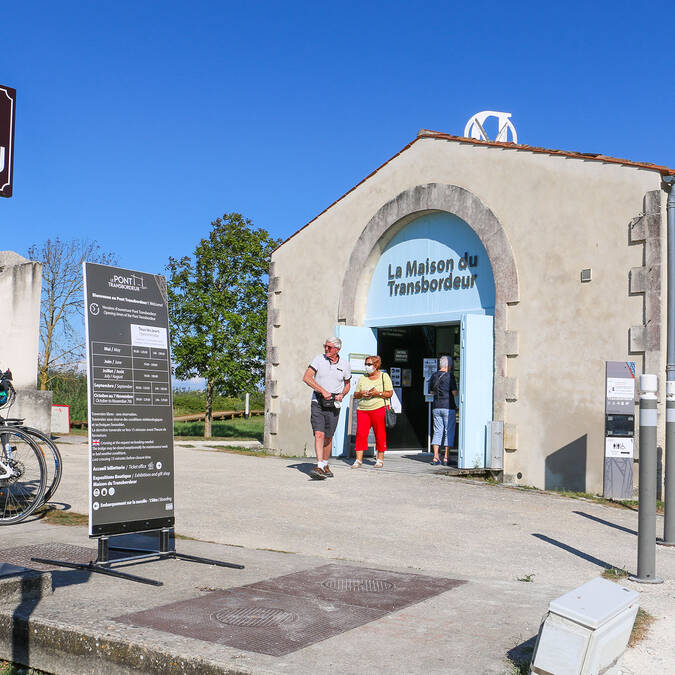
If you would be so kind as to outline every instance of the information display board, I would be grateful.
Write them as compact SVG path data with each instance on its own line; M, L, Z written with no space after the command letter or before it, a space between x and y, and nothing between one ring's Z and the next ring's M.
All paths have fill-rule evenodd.
M89 491L89 536L109 535L158 529L174 526L173 443L173 419L166 282L164 277L97 264L84 263L86 338L88 374L90 470Z
M634 430L636 362L608 361L606 365L605 392L605 432L603 497L615 499L631 499L633 494Z
M433 395L430 391L430 380L432 376L438 369L438 360L435 358L423 358L423 372L424 380L423 384L425 401L429 403L433 401Z

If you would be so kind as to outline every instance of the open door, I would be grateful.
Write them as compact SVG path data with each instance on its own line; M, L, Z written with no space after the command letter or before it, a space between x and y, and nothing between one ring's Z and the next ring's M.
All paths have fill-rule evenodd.
M377 330L369 327L364 327L337 325L334 334L342 340L342 345L340 356L348 360L350 354L361 354L372 355L377 353ZM352 374L351 391L344 400L340 413L338 424L333 440L332 451L332 456L338 456L344 454L348 451L348 441L349 431L347 427L350 417L350 410L353 402L352 395L360 374Z
M493 317L488 315L474 314L465 314L461 320L460 351L460 417L458 463L458 468L485 468L485 463L488 422L492 420L493 408L493 372L494 356Z

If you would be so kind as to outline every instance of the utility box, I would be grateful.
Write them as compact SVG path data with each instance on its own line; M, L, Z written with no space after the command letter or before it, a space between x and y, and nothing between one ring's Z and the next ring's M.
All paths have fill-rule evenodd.
M540 675L591 675L619 673L618 662L626 649L639 606L639 593L601 578L597 578L558 598L549 604L549 610L542 623L532 659L531 672Z
M489 421L487 425L487 444L486 461L485 466L490 469L503 471L504 459L504 421Z

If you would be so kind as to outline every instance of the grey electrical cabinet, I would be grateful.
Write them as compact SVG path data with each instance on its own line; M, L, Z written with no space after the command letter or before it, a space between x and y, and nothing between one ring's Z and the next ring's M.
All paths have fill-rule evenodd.
M618 662L626 648L639 606L639 593L601 578L597 578L549 603L549 610L542 623L532 661L531 672L540 675L591 675L619 673Z

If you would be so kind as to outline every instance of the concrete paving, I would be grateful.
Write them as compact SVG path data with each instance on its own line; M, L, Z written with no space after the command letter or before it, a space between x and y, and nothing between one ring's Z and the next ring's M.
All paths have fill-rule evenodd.
M368 466L354 471L339 461L333 465L335 479L310 481L310 460L229 454L202 443L197 447L176 447L176 527L179 551L246 565L242 571L171 560L128 567L124 570L165 582L158 588L72 570L51 573L52 584L7 579L0 586L0 657L31 661L32 666L59 673L211 672L274 673L509 673L508 653L535 636L549 601L599 575L608 565L636 571L637 512L591 502L448 477L424 463L391 456L382 471ZM275 657L151 629L126 625L115 619L122 615L204 595L214 589L228 589L327 564L334 563L454 579L467 582L453 589L287 655ZM624 674L675 672L675 548L657 549L657 574L666 580L662 585L622 584L641 593L641 606L657 618L646 640L625 654L621 667ZM36 519L0 530L0 550L28 544L57 542L93 547L84 528L49 525ZM55 499L56 506L87 513L87 448L83 442L63 443L64 479ZM656 534L663 533L659 516Z

